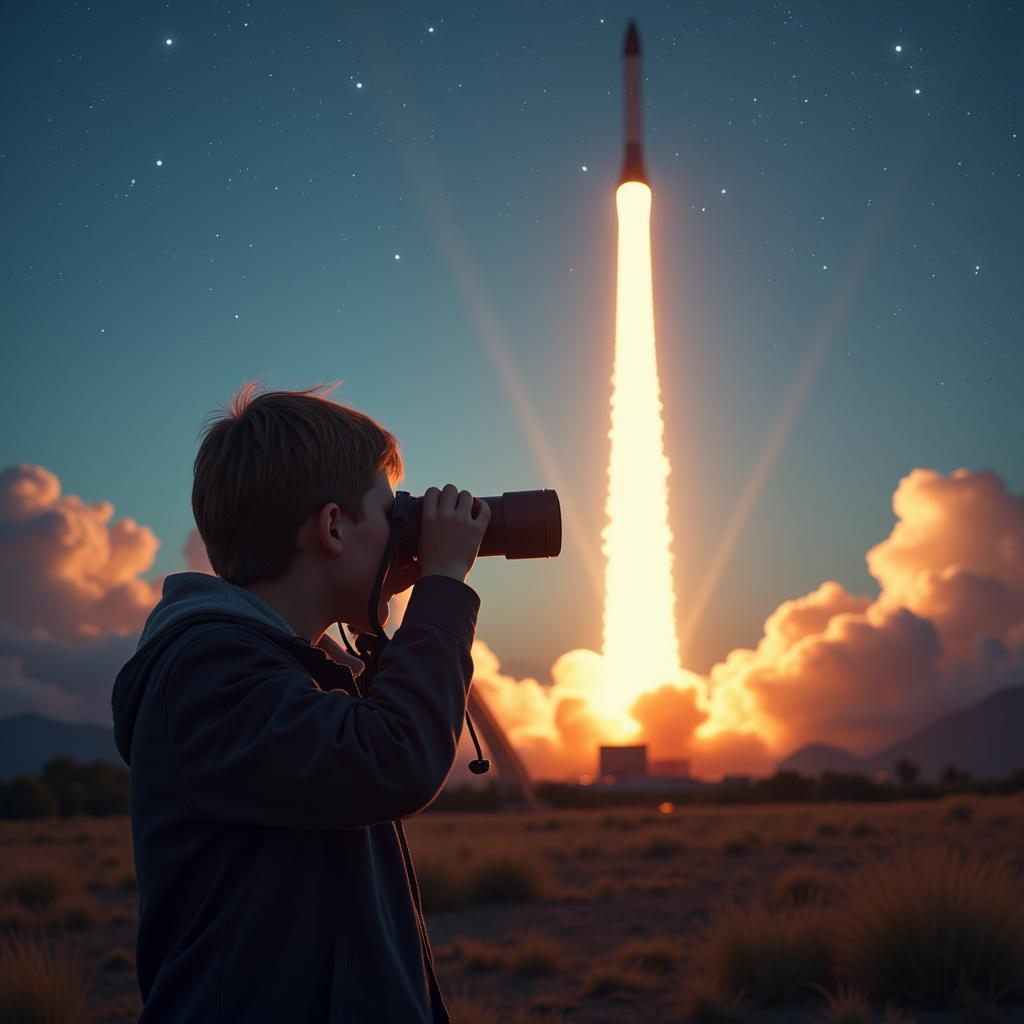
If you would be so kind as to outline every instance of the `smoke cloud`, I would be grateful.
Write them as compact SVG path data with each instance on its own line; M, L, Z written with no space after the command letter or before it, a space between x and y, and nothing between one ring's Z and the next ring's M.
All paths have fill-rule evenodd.
M958 469L948 476L920 467L901 479L891 502L897 521L888 537L867 551L867 567L881 588L877 599L850 594L838 581L825 581L809 594L783 602L767 619L756 649L736 648L704 678L685 672L679 681L651 686L630 708L638 730L630 742L647 742L652 758L687 757L695 773L709 778L731 773L768 774L779 759L807 742L828 742L864 755L998 689L1024 682L1024 498L1011 495L995 472ZM582 774L596 772L596 745L607 741L598 722L590 732L578 701L585 689L580 680L600 671L600 655L589 651L571 651L553 665L549 685L500 675L493 653L478 641L475 647L476 681L534 773Z

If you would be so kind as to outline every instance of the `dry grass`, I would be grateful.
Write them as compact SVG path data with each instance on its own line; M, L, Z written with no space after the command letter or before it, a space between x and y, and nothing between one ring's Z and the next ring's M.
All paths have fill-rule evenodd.
M133 952L131 950L121 947L116 947L107 950L100 965L101 969L108 970L134 967L135 959Z
M463 970L473 973L498 970L504 967L504 959L501 952L485 941L474 937L467 937L459 936L453 940L452 945L453 952L460 958Z
M51 950L45 938L23 933L15 933L5 937L0 948L0 1020L13 1024L83 1024L86 1020L86 1002L93 974L84 968L77 951L60 944L55 951Z
M654 984L650 976L635 968L626 968L610 963L594 965L583 977L583 991L586 996L606 997L613 994L642 992L651 988Z
M1024 884L1010 857L987 860L974 852L967 853L929 842L917 847L904 845L891 857L874 857L851 882L839 948L843 971L877 995L895 995L914 1001L938 1001L947 1006L968 1004L978 1000L989 1004L1024 995Z
M740 1022L746 1019L750 1008L749 1003L739 994L725 990L716 982L700 977L690 982L683 990L680 1011L684 1019L710 1024Z
M826 1005L820 1013L813 1018L814 1024L872 1024L872 1012L871 1005L866 993L862 990L853 986L840 985L838 992L834 994L822 989L826 999Z
M814 983L828 985L834 977L833 925L825 908L814 904L775 913L759 903L750 907L726 906L713 921L697 958L722 988L735 993L743 993L752 1001L759 1004L801 1000Z
M31 910L47 910L56 903L77 897L80 892L80 883L78 878L67 865L56 863L35 863L20 862L5 865L0 876L0 901L13 900Z
M414 868L425 912L450 910L464 905L468 900L468 896L461 872L449 860L442 860L435 857L419 857L415 859Z
M668 974L676 971L680 953L676 944L667 939L658 938L636 939L626 943L618 948L616 955L621 966L638 969L648 974Z
M559 974L568 968L568 959L563 944L557 939L538 929L530 929L513 937L513 944L508 954L509 965L514 974L535 976Z
M775 878L773 885L773 897L778 904L796 906L814 902L828 903L833 900L839 888L839 883L836 877L829 872L811 867L797 866L784 871Z
M550 891L550 881L546 871L539 859L522 853L494 854L477 866L470 879L468 889L470 901L476 903L503 902L522 902L540 899Z

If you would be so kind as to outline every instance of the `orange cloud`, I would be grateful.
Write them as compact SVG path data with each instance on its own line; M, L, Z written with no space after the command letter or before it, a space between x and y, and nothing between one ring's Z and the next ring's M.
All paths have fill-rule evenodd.
M867 553L867 566L881 587L878 598L852 595L838 582L829 580L807 595L784 601L767 619L756 649L735 648L702 679L684 671L679 681L653 683L632 705L630 742L647 742L651 757L689 757L695 772L708 778L731 773L769 774L779 759L804 743L818 741L844 746L854 753L867 753L995 690L1024 682L1024 499L1010 494L994 472L958 469L947 477L928 469L915 469L900 481L892 499L897 521L890 535ZM562 656L552 667L550 685L502 676L493 654L478 640L473 650L477 670L474 685L480 686L502 722L512 723L513 741L533 771L561 775L595 771L596 747L624 725L588 719L587 729L565 729L563 700L573 698L572 713L578 716L587 681L602 669L599 653L577 650Z
M13 465L0 472L0 563L5 567L0 586L0 623L19 631L38 632L67 641L111 633L139 633L149 611L160 597L163 581L146 582L138 577L152 566L160 542L152 531L128 518L111 523L113 505L104 500L89 504L74 495L62 495L59 479L43 466Z

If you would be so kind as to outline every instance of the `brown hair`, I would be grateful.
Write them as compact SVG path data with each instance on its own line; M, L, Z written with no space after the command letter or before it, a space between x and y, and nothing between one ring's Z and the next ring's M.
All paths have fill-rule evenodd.
M192 504L195 521L216 575L239 586L281 577L300 553L296 535L307 518L330 502L336 502L354 523L363 520L363 498L384 471L394 487L405 474L397 438L368 415L315 394L325 389L332 392L339 382L295 392L277 391L254 395L259 381L251 380L235 393L229 410L206 428L195 459Z

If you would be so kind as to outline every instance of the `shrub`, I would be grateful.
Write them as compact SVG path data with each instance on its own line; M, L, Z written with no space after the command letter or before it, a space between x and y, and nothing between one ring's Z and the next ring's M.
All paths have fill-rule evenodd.
M678 952L674 944L664 939L653 938L649 939L636 939L621 946L617 953L621 966L636 968L648 974L665 974L673 972L677 967Z
M10 931L29 928L34 922L36 917L31 910L16 900L9 899L0 904L0 934L4 934Z
M739 838L732 838L723 842L721 849L722 854L731 856L744 855L750 852L750 845L747 840Z
M453 909L466 904L468 897L461 876L447 859L427 858L416 858L415 871L424 911L439 911Z
M973 817L973 806L967 803L955 803L950 808L946 820L951 822L966 823L971 821Z
M0 877L0 901L12 899L32 910L48 910L55 902L76 895L78 887L66 869L46 864L32 865L10 866Z
M558 973L564 970L567 964L567 958L562 944L556 939L539 930L534 929L523 933L516 937L515 943L509 954L510 966L514 973L525 975L548 975Z
M828 902L837 889L837 881L832 874L809 867L795 867L782 872L775 880L773 890L777 903L797 906L813 902Z
M913 1001L937 1000L950 1007L974 993L993 1003L1024 993L1024 885L1008 856L987 862L974 852L965 854L931 842L918 848L902 847L893 858L875 858L851 883L839 950L844 970L875 994L901 996Z
M654 836L633 851L642 857L662 858L675 856L683 852L685 848L682 843L668 836Z
M24 933L14 933L3 938L0 954L0 1020L7 1022L60 1022L64 1024L84 1024L86 1017L86 1001L93 974L83 966L77 950L69 950L61 944L54 953L50 948L44 936L38 937Z
M811 842L805 839L793 839L788 842L785 847L785 852L792 855L802 855L814 853L817 847Z
M638 992L647 990L652 987L651 977L636 969L624 968L611 964L599 964L591 969L584 978L584 995L604 997L617 992Z
M20 775L7 782L0 782L0 817L11 819L35 819L51 817L57 813L58 802L56 797L46 784L37 778L30 775Z
M471 902L523 902L539 899L549 888L545 874L537 861L527 856L505 855L494 855L480 864L472 875L468 886Z
M818 905L809 905L775 913L759 903L749 908L727 906L712 923L698 956L714 979L723 987L734 992L744 992L749 999L758 1004L800 999L813 983L828 984L834 976L834 943L832 927L826 909Z
M96 902L86 897L80 897L75 900L57 905L50 910L49 921L69 930L81 929L93 927L102 923L103 917L101 910Z
M503 965L503 958L500 952L484 941L474 937L460 937L453 939L453 945L462 962L463 969L469 972L479 972L500 969Z
M103 959L100 965L101 969L110 970L108 969L129 968L134 965L134 956L131 951L125 948L118 947L108 950Z

